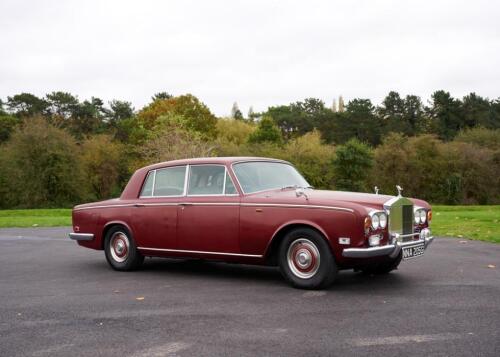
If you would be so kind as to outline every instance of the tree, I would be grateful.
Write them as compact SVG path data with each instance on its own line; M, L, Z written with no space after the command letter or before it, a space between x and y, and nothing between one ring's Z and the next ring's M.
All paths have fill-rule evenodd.
M464 123L466 127L471 128L481 126L487 128L495 128L495 126L491 108L491 104L489 100L480 96L479 96L474 93L470 93L470 94L464 97L462 103L462 108L464 119Z
M370 100L368 99L355 99L349 102L343 115L336 116L337 121L335 127L336 130L339 134L336 143L343 143L352 138L356 138L361 141L366 142L374 146L378 145L380 141L382 124L379 118L374 113L375 109Z
M53 116L57 115L63 119L68 119L73 116L79 104L78 98L67 92L58 91L46 95L46 101L48 104L48 114Z
M49 106L48 102L30 93L21 93L8 98L7 102L7 106L10 112L19 117L33 116L39 114L44 114Z
M339 190L356 191L367 191L368 179L373 163L373 155L372 151L368 145L362 143L356 139L351 139L346 144L338 146L336 150L336 156L333 162L335 185Z
M432 96L432 102L431 107L427 109L431 122L433 132L437 133L440 138L444 140L451 140L457 133L459 131L465 127L464 117L461 108L461 102L451 97L450 93L441 90L433 93Z
M271 118L265 115L260 121L257 128L249 137L249 143L255 143L268 142L276 144L282 144L283 140L280 130Z
M253 122L255 118L255 116L256 116L254 111L253 106L250 106L248 112L248 121Z
M170 94L164 91L163 92L159 92L155 94L151 97L152 102L156 101L157 100L163 100L172 98L174 97Z
M149 164L177 159L212 156L214 152L215 147L204 139L200 133L192 131L188 131L172 125L163 129L162 131L156 132L142 145L138 149L143 159L143 164Z
M238 120L243 120L243 116L242 113L239 108L237 103L235 102L234 101L231 111L231 118Z
M175 115L184 117L186 121L186 128L199 133L205 138L214 138L216 135L216 127L217 119L210 111L206 105L193 95L189 94L167 99L159 99L150 104L142 109L137 115L139 123L147 130L153 130L159 117L163 115Z
M88 192L81 162L78 157L79 149L74 139L64 130L54 127L41 117L36 117L26 121L23 126L18 126L7 143L2 148L0 152L1 181L3 185L0 189L0 205L7 207L65 207L88 199Z
M109 121L112 126L118 122L122 120L130 118L134 116L134 108L130 102L117 100L113 100L109 102L110 110L107 111L107 116Z
M103 127L103 119L106 112L103 101L100 98L92 97L90 101L86 100L79 104L74 110L72 117L71 116L70 130L75 137L82 138L91 134L98 133Z
M96 135L83 142L82 145L80 160L83 165L85 173L85 179L89 184L93 198L98 200L110 198L120 192L120 177L127 169L123 146L119 143L113 141L110 135Z
M0 145L4 142L5 142L10 138L11 134L19 123L20 120L16 117L5 114L0 114Z
M338 112L344 112L345 109L344 100L342 96L339 96Z

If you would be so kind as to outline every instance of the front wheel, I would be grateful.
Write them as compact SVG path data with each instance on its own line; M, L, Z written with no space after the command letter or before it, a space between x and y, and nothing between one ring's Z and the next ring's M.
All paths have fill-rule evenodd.
M321 234L312 229L306 228L299 228L291 231L286 235L281 244L279 254L279 258L280 270L287 281L288 281L295 287L305 289L319 289L329 287L333 282L337 273L337 268L333 256L327 243Z
M144 257L138 251L135 243L129 231L125 227L119 226L111 228L107 233L105 238L104 247L106 259L113 269L121 271L128 271L136 269L143 263Z

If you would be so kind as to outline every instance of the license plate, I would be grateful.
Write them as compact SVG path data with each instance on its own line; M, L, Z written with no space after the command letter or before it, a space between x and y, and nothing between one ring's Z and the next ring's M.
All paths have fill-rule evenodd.
M402 248L402 251L403 259L409 259L421 256L424 254L425 246L424 248L424 243L418 243L418 244L405 247Z

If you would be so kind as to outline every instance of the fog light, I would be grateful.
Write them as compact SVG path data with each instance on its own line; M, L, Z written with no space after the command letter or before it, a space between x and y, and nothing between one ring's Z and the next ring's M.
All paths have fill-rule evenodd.
M420 239L423 240L429 238L431 235L431 231L429 230L431 229L425 228L421 230L420 235Z
M378 246L380 243L380 239L381 239L380 235L370 235L368 241L370 246Z

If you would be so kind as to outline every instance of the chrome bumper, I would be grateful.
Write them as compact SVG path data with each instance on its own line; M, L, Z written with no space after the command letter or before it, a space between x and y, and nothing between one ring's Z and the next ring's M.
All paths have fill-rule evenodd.
M70 239L78 241L90 241L94 239L94 234L88 233L70 233L69 236Z
M368 258L382 256L388 256L393 258L397 257L400 253L402 248L406 246L410 246L421 243L424 243L425 250L432 242L435 237L432 236L413 241L404 242L396 241L395 243L382 246L373 247L365 248L348 248L344 249L342 255L348 258Z

